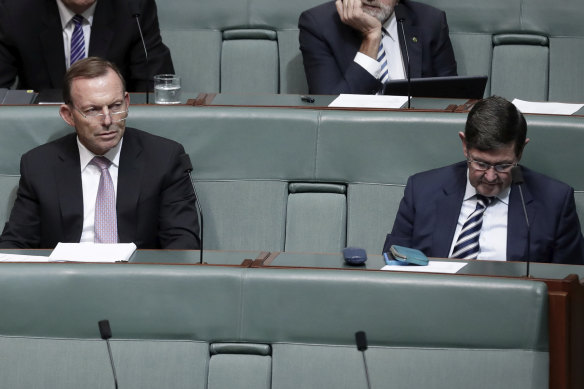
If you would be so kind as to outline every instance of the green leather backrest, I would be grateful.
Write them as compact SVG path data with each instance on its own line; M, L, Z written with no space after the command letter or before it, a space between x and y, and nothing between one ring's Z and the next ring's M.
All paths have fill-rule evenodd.
M581 21L584 17L584 4L579 0L564 0L557 7L544 0L503 0L462 2L454 0L419 0L446 11L459 74L464 75L487 74L489 78L485 95L497 94L509 98L579 102L584 100L584 30ZM183 89L192 92L224 92L228 91L255 92L306 93L307 88L298 41L297 21L301 12L327 0L282 1L250 0L224 2L180 0L157 0L162 37L171 50L177 73L183 76ZM506 44L500 47L495 38L506 33L525 37L536 36L549 40L545 47L535 47L531 43L519 40L513 45ZM275 36L269 40L259 37L235 40L228 36L231 30L252 34L258 30L269 31Z
M458 132L464 130L465 113L324 111L299 109L166 106L132 106L128 125L179 141L190 155L194 166L193 174L205 217L205 244L208 249L335 252L347 245L361 246L374 253L380 252L385 235L391 230L407 178L412 174L463 160ZM530 142L524 152L522 164L567 183L575 188L578 213L584 218L584 178L579 169L584 163L578 148L584 143L584 121L580 117L527 115ZM1 194L0 225L4 224L13 200L19 172L19 161L23 152L73 130L58 117L56 107L36 106L32 107L0 107L0 135L1 143L0 174Z
M97 320L109 319L113 334L112 347L121 387L203 387L207 377L214 388L241 380L260 387L301 387L305 388L330 387L344 379L354 387L364 384L360 353L354 348L354 333L359 330L367 331L372 377L379 382L393 380L409 387L418 386L421 379L434 381L433 387L467 387L473 378L482 388L494 383L498 387L547 388L548 356L547 288L544 283L535 281L458 276L360 272L310 269L260 269L231 267L121 264L3 264L0 268L0 306L4 315L0 325L0 358L5 368L0 370L0 383L11 388L42 386L43 378L53 387L105 387L111 379L105 343L99 339ZM415 361L425 364L415 375L401 369ZM454 369L461 374L440 374Z
M454 0L418 0L446 11L459 72L463 75L487 74L490 78L485 95L497 94L511 99L516 98L570 102L584 102L584 74L581 70L584 66L584 28L581 21L584 17L584 3L578 0L564 0L559 4L552 4L544 0L497 0L485 2L475 1L462 3ZM507 42L500 46L496 36L513 34L518 38L514 44ZM548 41L546 45L538 47L528 40L534 36Z
M0 174L0 228L4 229L4 224L8 219L15 199L19 181L19 175L10 175Z
M171 50L176 72L183 77L183 90L194 92L248 92L305 93L307 88L298 42L297 20L302 11L323 2L319 0L303 0L278 4L265 0L249 0L221 2L182 0L157 0L161 33L164 41ZM259 29L273 33L273 38L268 39L254 35ZM230 35L230 31L237 31L243 35L252 35L249 39L235 39Z

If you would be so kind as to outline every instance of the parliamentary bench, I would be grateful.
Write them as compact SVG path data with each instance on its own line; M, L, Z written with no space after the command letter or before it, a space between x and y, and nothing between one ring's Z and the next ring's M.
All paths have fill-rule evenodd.
M193 175L205 217L205 248L220 250L246 250L336 252L348 245L359 246L373 253L380 253L386 233L391 230L407 178L414 173L460 161L464 158L457 133L463 130L467 113L383 111L348 111L272 108L165 106L139 106L131 106L127 124L181 142L190 156L194 167ZM584 163L580 148L584 141L584 118L575 116L527 115L529 144L525 150L522 164L568 183L576 190L576 203L581 220L584 216L584 178L580 168ZM4 225L13 204L19 177L19 161L23 152L74 130L62 121L55 106L3 106L0 110L0 224Z
M306 93L307 87L298 40L298 17L302 11L325 2L325 0L276 1L270 0L235 0L227 1L157 0L162 38L171 50L176 72L182 76L184 90L199 92ZM494 0L490 1L420 0L446 11L451 37L460 75L488 75L489 79L485 95L497 94L509 99L516 98L531 100L577 102L584 102L584 26L581 22L584 18L584 3L579 0L563 0L557 4L542 0Z
M113 336L110 343L120 388L298 388L367 387L362 357L355 347L354 332L365 331L368 339L367 361L372 387L490 388L495 387L548 388L549 370L547 285L538 281L482 277L302 269L263 269L205 265L4 263L0 265L0 307L3 313L0 323L0 386L15 389L42 388L114 388L107 348L98 331L98 320L109 320Z

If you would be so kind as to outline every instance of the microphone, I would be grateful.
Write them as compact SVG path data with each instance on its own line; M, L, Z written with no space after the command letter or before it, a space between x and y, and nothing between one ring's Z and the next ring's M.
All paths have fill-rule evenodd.
M203 264L203 237L204 233L203 226L203 215L196 189L194 182L193 182L191 173L193 169L192 163L190 158L188 154L185 153L181 155L180 154L181 164L185 172L188 173L191 184L196 198L196 202L197 210L200 216L200 241L201 245L200 250L200 264Z
M145 42L140 23L139 18L141 15L139 7L137 1L131 1L129 4L131 16L136 19L136 23L138 28L138 30L142 43L145 55L146 65L146 74L147 78L146 89L146 104L149 104L149 85L150 81L149 68L149 61L147 48Z
M355 337L357 348L358 350L362 352L364 366L368 389L371 389L370 381L367 364L365 355L365 351L368 348L367 343L366 335L364 331L359 331L355 333Z
M522 185L524 182L522 171L519 166L514 166L511 170L512 184L517 186L519 190L521 200L527 227L527 240L526 277L529 278L530 276L530 226L525 204L524 197L522 191Z
M108 320L102 320L98 322L100 334L102 339L106 341L111 366L114 380L115 388L118 389L118 384L116 372L110 345L109 340L112 336L110 325Z
M410 63L410 59L405 35L404 28L403 24L405 19L400 17L399 21L401 28L402 35L405 48L407 64L407 82L408 104L408 109L412 108L411 107L411 84Z

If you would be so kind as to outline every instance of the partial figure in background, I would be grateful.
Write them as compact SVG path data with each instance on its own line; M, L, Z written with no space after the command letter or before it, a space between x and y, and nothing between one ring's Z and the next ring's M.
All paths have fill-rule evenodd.
M336 0L318 6L303 12L299 19L299 40L310 94L339 94L343 93L364 94L377 94L387 80L407 78L407 63L409 54L409 68L411 78L446 76L457 76L457 67L451 42L445 13L428 5L408 0Z
M133 0L127 1L103 0L0 0L0 87L10 87L18 77L17 89L39 90L60 89L65 72L76 60L92 56L102 57L117 65L127 84L127 90L131 92L144 92L148 86L152 90L152 75L164 73L175 73L169 49L163 44L160 34L155 0ZM136 20L136 14L139 19L148 53L147 60Z

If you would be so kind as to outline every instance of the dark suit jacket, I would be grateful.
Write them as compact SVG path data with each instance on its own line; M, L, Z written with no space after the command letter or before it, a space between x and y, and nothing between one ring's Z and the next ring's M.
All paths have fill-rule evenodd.
M117 191L118 234L121 243L134 242L138 248L154 248L198 249L199 245L199 229L193 189L180 158L185 152L181 144L131 128L126 128L119 163ZM83 222L83 199L79 155L75 132L27 152L21 159L21 177L16 200L8 222L0 238L0 247L23 248L54 248L58 242L80 242Z
M319 94L338 94L342 93L375 94L381 89L382 84L358 64L354 62L354 58L360 47L362 40L360 33L341 22L333 0L303 12L299 19L299 39L310 93ZM451 43L445 13L431 6L407 0L403 0L394 8L397 20L403 19L403 26L406 38L410 61L411 78L445 76L457 76L457 68ZM407 61L401 29L398 24L398 32L403 61L407 69Z
M38 91L48 89L61 89L66 68L61 22L57 5L55 0L0 0L0 87L11 87L17 75L19 80L18 89L32 89ZM162 42L159 29L155 0L139 0L140 20L148 52L148 66L146 63L144 50L135 18L132 17L132 1L99 0L96 5L88 55L101 57L109 60L117 65L126 81L128 91L145 91L149 80L157 73L175 73L169 50Z
M448 257L465 191L467 165L465 161L457 164L417 174L411 177L408 181L391 234L387 235L383 251L389 251L390 246L395 244L418 249L431 257ZM521 166L524 178L523 192L530 224L529 254L531 261L584 264L584 243L575 206L573 189L567 185ZM527 228L519 192L516 188L511 188L508 213L507 250L507 260L525 260L528 254L527 241Z

